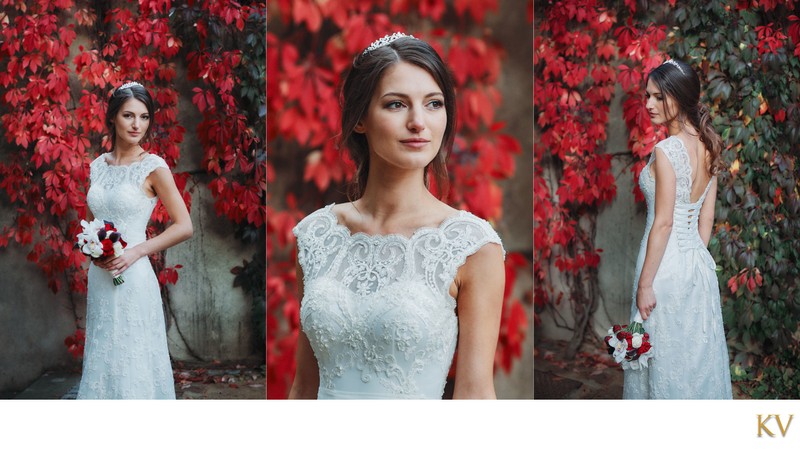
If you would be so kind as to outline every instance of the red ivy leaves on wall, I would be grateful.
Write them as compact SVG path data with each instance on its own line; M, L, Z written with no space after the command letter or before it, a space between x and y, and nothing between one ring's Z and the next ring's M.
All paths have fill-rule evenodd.
M395 22L397 16L415 13L416 17L439 20L451 7L459 18L469 17L482 24L486 13L497 9L497 0L457 1L451 6L444 0L387 0L324 2L276 0L267 3L281 35L267 33L267 61L271 71L267 81L268 134L273 152L296 146L304 150L303 179L314 187L298 192L299 199L290 193L283 201L268 198L267 215L268 246L267 319L268 398L285 398L294 372L294 355L299 317L296 289L292 227L306 214L298 205L320 206L325 192L349 179L354 170L352 163L337 147L334 139L339 129L339 108L336 90L342 73L351 63L353 55L384 34L405 30ZM428 40L452 68L458 89L458 121L460 128L449 163L451 181L448 202L493 221L502 217L502 192L496 182L509 177L515 172L513 155L520 152L519 142L503 132L504 124L493 118L502 98L495 86L501 67L502 50L488 41L438 28L433 28L418 37ZM507 295L498 353L498 365L506 371L519 356L528 321L517 300ZM507 271L515 274L522 270L524 258L511 253L507 259ZM269 159L266 168L269 182L275 172Z
M664 130L660 128L658 130L653 127L645 107L644 88L646 74L670 57L658 52L658 45L666 38L665 25L657 26L651 24L645 27L641 25L633 25L632 21L628 25L618 28L615 32L620 55L626 57L625 64L618 65L620 83L625 93L623 104L623 114L629 134L628 146L634 156L634 163L632 169L637 180L655 143L665 137ZM637 184L633 184L635 199L639 202L645 200Z
M266 185L266 165L256 162L258 151L263 145L260 138L250 126L246 115L234 90L254 89L258 87L243 87L237 73L244 64L250 67L260 67L256 61L248 61L246 54L239 49L221 46L215 41L220 38L215 35L209 38L209 27L225 27L243 32L248 23L264 21L260 14L266 8L263 3L244 5L234 1L206 1L195 2L203 14L196 18L194 25L197 37L187 56L189 78L202 84L194 89L193 103L204 116L197 131L204 150L203 165L214 178L209 184L217 213L227 217L238 224L247 224L256 228L263 226L266 212L264 204Z
M616 19L613 13L594 1L560 1L548 6L534 42L534 105L536 109L536 122L542 132L539 136L541 147L534 154L534 284L537 288L534 296L537 315L557 296L548 276L547 264L552 258L560 270L575 273L598 264L599 259L590 236L577 225L577 219L590 214L593 208L612 199L616 193L615 180L610 171L610 156L603 152L610 96L616 80L616 73L608 61L614 54L609 31ZM561 171L556 189L550 187L542 167L555 158ZM598 57L588 57L593 50Z
M559 304L565 297L572 305L576 325L570 349L579 344L591 310L577 305L597 303L592 282L586 284L580 274L598 266L602 250L594 248L593 226L598 206L613 200L616 195L616 182L611 170L611 156L605 152L609 105L617 81L625 91L623 113L629 132L629 143L634 159L633 172L637 178L657 138L644 108L642 75L664 60L656 51L657 44L665 39L664 27L651 26L645 27L633 20L637 2L625 2L627 9L614 12L595 0L564 0L549 3L535 37L534 54L534 102L541 146L534 154L534 272L536 324L540 323L539 315L549 306ZM571 294L560 293L551 282L549 270L551 263L561 272L575 277ZM618 58L624 63L614 66L611 61ZM619 15L631 16L623 24ZM558 180L552 188L548 177ZM643 199L636 186L637 198Z
M72 1L27 3L18 1L4 3L0 28L3 43L0 47L0 83L4 87L2 121L7 142L16 147L0 165L0 184L16 213L12 223L3 227L1 245L6 247L10 240L32 247L27 259L38 264L47 276L50 289L55 293L66 283L71 291L86 291L79 265L84 260L73 255L72 240L67 238L76 223L69 218L74 209L82 216L85 212L83 201L85 190L81 181L88 179L88 168L85 163L89 142L79 131L80 123L70 109L71 99L67 75L70 71L67 61L70 46L76 37L74 25L59 25L59 13L72 6Z

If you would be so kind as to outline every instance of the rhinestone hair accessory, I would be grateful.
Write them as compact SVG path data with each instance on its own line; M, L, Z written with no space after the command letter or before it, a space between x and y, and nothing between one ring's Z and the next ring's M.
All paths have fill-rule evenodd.
M379 39L372 42L362 53L362 56L376 49L384 46L398 39L406 37L413 38L415 37L411 35L407 35L401 32L396 32L391 35L387 35Z
M671 59L669 59L664 62L664 63L661 64L669 64L675 67L684 75L686 75L686 74L683 68L675 61Z
M130 88L134 86L142 86L143 88L143 85L137 82L133 81L132 82L128 82L122 85L115 90L115 93L120 90Z

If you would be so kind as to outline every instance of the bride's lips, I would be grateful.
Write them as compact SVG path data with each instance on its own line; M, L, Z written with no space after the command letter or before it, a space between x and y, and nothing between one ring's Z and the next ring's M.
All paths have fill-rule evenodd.
M421 148L427 145L430 141L425 139L419 138L412 138L408 139L400 140L400 142L407 146L415 148Z

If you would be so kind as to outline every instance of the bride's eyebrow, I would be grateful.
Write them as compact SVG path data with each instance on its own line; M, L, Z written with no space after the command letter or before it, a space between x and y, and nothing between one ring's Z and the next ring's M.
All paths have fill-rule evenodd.
M411 97L407 94L398 92L389 92L382 95L381 98L388 97L400 97L405 99L409 99ZM425 95L424 98L426 98L438 96L442 96L444 95L440 92L432 92Z

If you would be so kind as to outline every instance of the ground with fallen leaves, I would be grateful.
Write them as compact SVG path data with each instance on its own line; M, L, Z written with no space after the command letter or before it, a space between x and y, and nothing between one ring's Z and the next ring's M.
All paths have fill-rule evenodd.
M173 372L177 399L266 399L265 377L266 373L264 364L252 363L221 363L216 361L211 363L191 363L177 362L173 363Z
M570 360L564 359L567 341L537 340L534 351L534 399L622 399L623 372L620 368L600 345L584 343L574 358Z
M585 341L574 358L570 360L564 358L567 345L567 341L557 341L537 338L534 350L534 399L622 399L623 372L608 353L601 341ZM733 383L733 399L750 398L744 395L738 383Z

